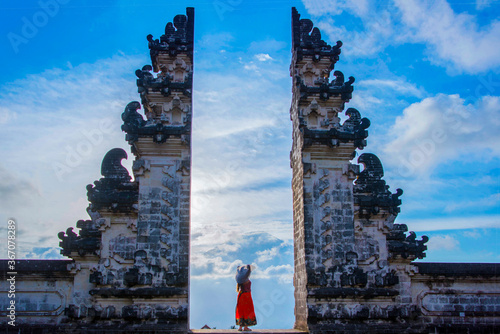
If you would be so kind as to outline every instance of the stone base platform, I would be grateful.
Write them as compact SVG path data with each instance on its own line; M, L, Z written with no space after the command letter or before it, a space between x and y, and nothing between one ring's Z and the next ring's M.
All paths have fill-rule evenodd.
M194 334L210 334L243 333L266 334L306 334L309 332L292 329L254 329L250 332L240 332L236 329L201 329L197 330L193 329L188 332Z

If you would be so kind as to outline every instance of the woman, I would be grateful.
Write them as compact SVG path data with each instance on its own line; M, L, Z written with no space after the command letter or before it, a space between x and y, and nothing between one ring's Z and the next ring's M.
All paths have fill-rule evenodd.
M247 326L253 326L257 324L254 309L253 302L251 294L251 282L249 278L251 271L251 265L246 265L244 266L239 266L237 269L236 279L237 283L237 290L238 294L236 310L236 323L239 327L238 331L252 331Z

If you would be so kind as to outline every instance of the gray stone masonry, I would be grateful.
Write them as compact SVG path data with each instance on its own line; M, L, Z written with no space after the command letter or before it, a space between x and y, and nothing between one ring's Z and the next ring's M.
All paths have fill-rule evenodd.
M291 153L294 231L295 328L315 333L425 333L429 332L446 333L453 329L489 333L499 322L500 271L489 265L471 266L464 270L460 265L442 264L421 265L411 261L425 257L427 237L418 238L406 225L393 223L400 211L402 189L391 192L383 179L384 173L381 162L375 154L363 153L357 159L358 165L350 163L367 144L369 121L353 108L344 109L352 96L354 77L344 80L343 72L334 69L340 55L341 41L332 46L321 39L321 33L310 20L301 18L294 7L292 13L292 33L293 41L290 74L293 79L293 94L290 112L293 128L293 143ZM339 116L344 110L348 119L341 124Z

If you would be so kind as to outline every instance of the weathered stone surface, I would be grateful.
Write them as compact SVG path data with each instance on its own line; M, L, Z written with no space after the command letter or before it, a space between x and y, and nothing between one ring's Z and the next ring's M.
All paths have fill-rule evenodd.
M183 126L170 126L162 124L163 123L146 122L137 111L140 107L140 102L133 101L128 104L122 116L124 123L121 129L127 133L126 139L130 145L137 142L139 138L152 138L155 143L165 143L171 136L175 136L181 138L184 144L189 145L190 142L189 135L191 124L190 118L183 119ZM133 145L133 153L137 155L137 151Z
M362 153L358 159L358 163L364 164L364 170L358 175L353 189L355 202L359 207L359 217L366 219L378 214L382 210L391 214L397 215L400 211L401 200L399 198L403 193L402 189L397 189L396 193L392 194L389 190L389 187L382 178L384 175L382 164L376 155L368 153Z
M412 264L418 268L418 274L433 276L460 277L497 277L500 273L500 263L444 263L416 262Z
M152 35L147 35L154 70L159 72L159 67L163 64L156 59L159 55L164 54L173 57L183 54L189 56L192 60L193 52L194 30L194 8L188 7L186 10L186 15L178 15L174 17L173 23L171 22L167 23L165 30L165 34L158 39L154 40Z
M74 276L70 272L69 268L74 262L70 260L15 260L15 275L9 268L9 261L5 260L0 260L0 292L0 330L7 332L11 332L13 328L18 332L19 328L27 326L27 330L38 323L39 324L60 323L65 317L65 309L68 302L71 297ZM8 308L11 300L6 292L10 290L10 281L6 281L13 276L15 277L15 298L16 328L7 324L10 319L6 316L9 314Z
M127 170L121 164L121 160L127 158L127 153L122 149L116 148L109 151L102 160L101 173L104 177L97 181L92 185L87 186L88 193L87 194L90 203L89 210L96 211L109 210L115 212L121 212L125 213L135 211L138 198L138 184L135 182L131 182L131 178Z
M338 41L335 46L331 46L321 39L321 35L320 30L316 27L313 28L313 24L311 20L307 19L300 19L300 15L294 6L292 9L292 45L293 51L297 54L297 58L300 62L305 55L311 57L313 61L319 61L323 57L327 57L331 63L332 69L335 62L339 60L339 56L341 51L342 42Z
M155 76L151 74L152 68L150 65L146 65L140 70L136 70L138 91L141 95L147 95L147 93L158 92L165 96L170 96L174 92L180 92L186 96L190 96L192 92L192 72L189 72L185 77L183 82L176 82L174 77L167 72L162 75Z
M126 298L137 297L142 298L165 297L169 297L183 295L187 295L188 290L179 288L171 287L156 287L152 288L139 288L133 289L125 288L127 289L106 288L94 289L88 292L91 295L106 297L113 297Z
M101 238L101 232L96 227L93 221L89 220L79 220L76 225L80 230L79 234L76 234L71 227L66 230L67 233L61 232L57 235L61 241L59 245L61 248L61 254L67 256L71 256L72 253L78 253L79 256L84 256L87 254L98 255L101 244L100 236Z
M374 154L364 153L357 160L365 167L359 173L359 166L349 163L355 157L355 150L365 148L370 122L354 108L347 109L348 120L341 124L338 115L351 97L353 77L346 83L340 70L334 72L335 79L329 81L330 73L339 58L341 42L332 47L322 40L320 30L314 27L310 20L302 19L294 8L292 14L293 45L290 72L294 82L290 113L293 125L293 144L291 153L294 229L294 244L295 328L314 333L404 333L447 332L451 328L469 331L488 332L498 318L499 288L500 273L495 266L465 266L470 269L459 269L448 264L412 264L412 260L425 258L427 236L418 241L415 232L408 232L407 225L393 223L400 211L402 189L392 193L383 178L384 173L381 161ZM493 280L490 285L478 280L479 276Z
M365 140L368 135L368 131L365 130L370 126L370 121L366 118L361 118L360 114L355 108L350 108L345 112L349 117L349 119L345 121L343 125L337 128L333 127L326 131L322 130L310 129L306 126L302 126L301 128L303 132L304 140L304 147L311 146L314 144L319 144L326 145L330 147L338 146L341 143L353 143L355 148L363 149L366 144ZM303 122L299 116L299 121Z
M427 246L423 245L428 241L428 236L423 236L421 240L416 240L416 236L415 232L410 232L407 237L404 232L408 231L408 227L404 224L394 224L391 233L387 237L387 244L391 259L401 258L406 259L413 260L417 258L421 259L425 257L425 251L427 250Z
M61 273L65 275L69 273L69 268L67 267L75 262L71 260L16 260L15 266L16 272L22 275L34 274L39 275L45 275L49 276L54 275ZM8 276L7 272L9 272L8 265L8 260L0 260L0 271L3 280Z

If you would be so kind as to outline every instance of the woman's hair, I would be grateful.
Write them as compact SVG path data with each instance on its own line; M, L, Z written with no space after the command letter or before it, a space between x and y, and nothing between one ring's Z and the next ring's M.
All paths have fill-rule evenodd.
M237 282L236 292L240 292L238 291L242 290L243 285L247 284L249 281L244 282L246 283L238 284Z

